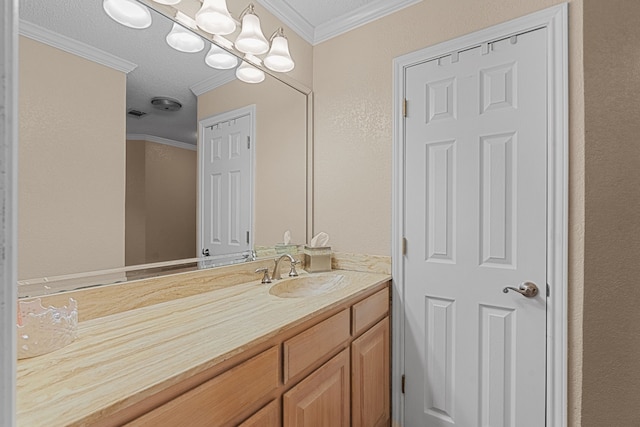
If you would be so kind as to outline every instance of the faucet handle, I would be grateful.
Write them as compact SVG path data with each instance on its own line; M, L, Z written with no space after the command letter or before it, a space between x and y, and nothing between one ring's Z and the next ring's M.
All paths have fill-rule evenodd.
M263 273L263 277L261 281L262 284L266 284L271 283L271 279L269 276L269 272L268 268L264 267L263 268L259 268L254 271L257 273Z
M297 271L296 270L296 264L298 264L301 262L298 260L293 260L295 261L291 261L291 268L289 273L289 277L297 277L298 275Z

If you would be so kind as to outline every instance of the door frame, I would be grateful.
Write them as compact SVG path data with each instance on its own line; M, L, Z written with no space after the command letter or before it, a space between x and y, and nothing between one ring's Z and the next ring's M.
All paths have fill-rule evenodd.
M404 178L405 134L403 115L405 92L405 72L408 67L445 56L452 52L506 38L519 33L540 28L547 28L547 215L547 313L546 426L551 427L563 427L567 425L567 328L568 180L568 3L558 5L395 58L393 62L393 148L392 197L392 272L393 282L392 311L393 327L392 351L395 356L392 363L392 413L394 423L404 426L404 399L401 389L401 379L404 372L404 257L403 253L405 190Z
M18 206L17 193L18 143L18 0L0 0L0 17L2 37L0 44L0 82L0 201L2 208L2 217L0 227L0 240L2 240L2 255L0 255L0 348L0 420L0 426L12 427L16 425L16 396L17 334L15 324L17 308L17 210Z
M197 223L196 256L200 259L202 250L203 230L201 222L203 218L203 211L204 189L201 183L204 158L202 157L204 140L204 129L215 124L243 116L249 115L250 119L250 175L250 190L249 217L250 229L249 247L254 248L255 231L255 217L254 213L255 205L255 185L256 145L257 141L256 134L256 105L252 104L247 106L213 115L198 121L197 173Z

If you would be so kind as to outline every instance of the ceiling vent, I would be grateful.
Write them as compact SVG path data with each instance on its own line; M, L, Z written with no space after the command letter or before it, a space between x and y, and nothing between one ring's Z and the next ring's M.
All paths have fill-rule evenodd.
M182 106L180 102L174 99L166 97L155 97L150 101L154 108L166 111L174 112L180 110Z
M131 109L127 111L127 116L135 118L140 119L147 115L148 113L134 109Z

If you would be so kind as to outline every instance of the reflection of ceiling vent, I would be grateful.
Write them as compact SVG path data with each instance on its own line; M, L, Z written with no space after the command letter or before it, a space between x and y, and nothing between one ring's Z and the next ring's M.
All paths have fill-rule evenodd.
M135 118L140 119L147 115L148 113L134 109L131 109L127 111L127 116Z
M166 97L156 97L151 100L153 107L161 110L174 112L180 110L182 106L180 102L174 99Z

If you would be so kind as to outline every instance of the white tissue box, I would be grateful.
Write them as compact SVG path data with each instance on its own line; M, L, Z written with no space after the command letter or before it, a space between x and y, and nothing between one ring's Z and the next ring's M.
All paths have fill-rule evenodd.
M317 272L325 272L331 270L331 256L332 254L331 247L313 247L305 246L304 248L305 270L310 273Z

